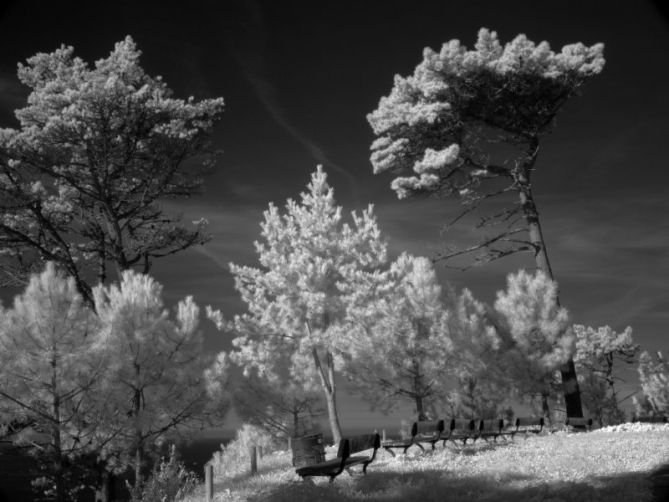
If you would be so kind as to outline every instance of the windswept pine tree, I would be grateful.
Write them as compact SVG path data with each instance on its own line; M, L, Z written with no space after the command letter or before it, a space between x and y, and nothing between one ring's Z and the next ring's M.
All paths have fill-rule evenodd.
M551 131L556 117L570 98L576 95L584 84L604 68L603 43L588 47L581 43L565 45L559 53L553 52L546 41L536 44L522 34L502 47L495 32L483 28L479 32L474 49L470 51L456 39L445 43L439 52L426 48L421 62L410 77L395 76L394 86L388 96L381 98L378 108L367 117L377 139L373 142L371 160L375 173L390 172L396 176L391 185L400 198L421 195L442 197L459 196L464 208L448 225L452 225L466 215L485 208L487 202L504 201L502 210L498 205L487 214L483 213L475 227L486 232L484 239L471 247L447 249L436 258L443 261L477 252L473 263L484 263L518 252L532 252L537 265L549 278L553 277L532 187L532 174L536 168L541 138ZM574 364L570 358L561 369L567 412L571 416L582 416L580 397Z

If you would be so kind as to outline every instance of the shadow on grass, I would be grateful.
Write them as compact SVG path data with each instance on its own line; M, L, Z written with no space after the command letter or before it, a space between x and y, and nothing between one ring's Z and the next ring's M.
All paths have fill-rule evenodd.
M463 476L461 472L433 469L425 469L418 472L370 472L365 476L360 475L352 477L343 474L330 485L324 477L315 482L291 481L285 484L276 484L263 487L262 493L249 496L248 501L286 502L319 501L330 502L363 500L367 501L468 502L541 501L602 502L651 500L650 484L645 473L631 473L591 478L587 481L569 481L539 482L531 476L506 472L497 475Z

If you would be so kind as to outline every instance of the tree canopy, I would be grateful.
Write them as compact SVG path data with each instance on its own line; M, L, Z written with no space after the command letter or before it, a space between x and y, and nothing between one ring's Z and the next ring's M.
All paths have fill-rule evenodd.
M131 37L116 44L109 57L96 61L93 67L74 55L73 47L63 46L51 53L39 53L18 66L18 78L31 90L26 106L15 113L21 127L0 129L0 270L4 282L22 283L30 271L41 270L43 260L54 261L76 279L77 286L87 302L92 305L91 285L106 279L110 264L120 278L121 271L134 266L148 273L153 259L177 252L208 240L204 220L188 227L165 211L159 202L191 196L201 189L204 174L212 164L213 157L208 142L214 123L222 116L223 99L176 99L162 78L149 76L140 65L140 53Z
M337 206L325 173L319 165L299 203L289 198L282 213L273 203L263 215L261 239L255 243L260 268L230 264L235 280L235 285L248 309L247 313L235 317L233 325L237 336L232 342L237 349L230 356L250 371L256 369L260 374L273 380L298 382L307 390L320 387L325 395L332 432L336 442L341 436L336 407L335 367L342 364L341 351L346 345L347 312L355 298L358 287L386 261L386 245L382 238L371 206L360 215L352 212L352 225L344 221L341 206Z

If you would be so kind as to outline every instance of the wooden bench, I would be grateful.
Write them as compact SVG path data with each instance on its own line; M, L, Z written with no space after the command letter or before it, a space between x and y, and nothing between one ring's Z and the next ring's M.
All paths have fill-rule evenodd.
M378 434L366 434L343 439L339 442L338 451L336 457L332 459L306 465L296 468L296 473L303 479L317 476L330 477L329 482L332 483L336 477L345 470L352 476L350 468L356 465L362 465L362 471L365 475L367 467L375 459L376 453L380 445L380 438ZM352 456L350 454L372 449L371 455L362 455Z
M404 454L410 447L414 445L418 446L421 450L425 451L424 447L419 443L430 443L433 450L435 449L435 443L443 438L444 420L437 420L435 421L423 421L413 422L411 430L411 437L404 440L387 440L380 445L393 456L395 456L393 449L403 449Z
M565 425L569 430L576 431L589 431L592 429L592 425L593 421L592 418L572 417L567 417L565 421Z
M537 434L542 433L545 423L544 417L517 417L515 421L515 429L510 431L506 431L502 434L510 434L514 439L516 434L523 433L526 439L528 433Z
M632 422L649 423L667 423L669 419L665 416L635 416L632 418Z
M462 441L465 445L468 439L473 439L476 433L474 420L460 419L451 419L449 422L449 429L442 436L443 442L443 446L445 446L447 441L452 441L455 445L455 441Z
M375 433L373 434L367 434L349 437L349 453L352 455L355 453L372 450L371 455L364 455L349 456L345 462L345 468L350 475L353 473L348 469L355 465L362 465L362 473L366 474L367 466L374 461L378 449L379 449L381 442L379 434Z
M498 436L503 436L504 420L502 419L485 419L479 421L477 429L473 438L473 442L480 438L485 440L487 443L488 438L492 437L496 443Z

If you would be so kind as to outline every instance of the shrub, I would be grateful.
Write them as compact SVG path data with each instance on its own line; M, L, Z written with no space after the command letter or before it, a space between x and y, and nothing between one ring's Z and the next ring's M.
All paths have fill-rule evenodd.
M184 464L179 457L178 453L174 445L171 445L168 459L163 458L154 468L152 474L141 484L141 494L138 495L131 490L131 494L132 502L172 502L183 500L188 494L192 493L198 482L197 476L186 468Z

